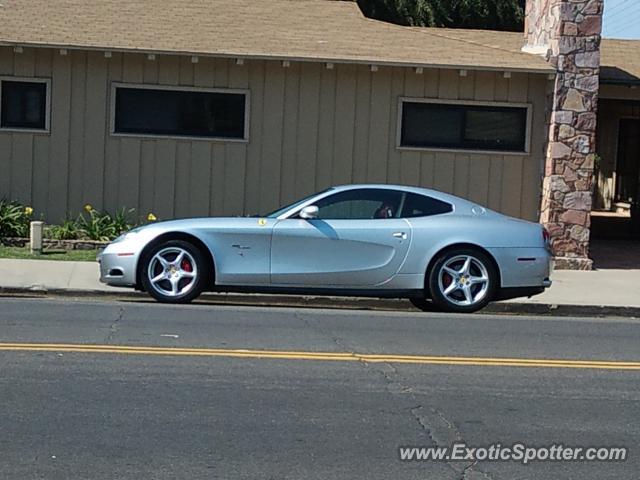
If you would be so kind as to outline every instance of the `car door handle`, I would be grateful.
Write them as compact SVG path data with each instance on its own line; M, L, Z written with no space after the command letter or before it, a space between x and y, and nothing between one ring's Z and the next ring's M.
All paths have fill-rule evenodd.
M393 235L395 238L404 239L402 240L407 239L407 234L404 232L397 232L393 233Z

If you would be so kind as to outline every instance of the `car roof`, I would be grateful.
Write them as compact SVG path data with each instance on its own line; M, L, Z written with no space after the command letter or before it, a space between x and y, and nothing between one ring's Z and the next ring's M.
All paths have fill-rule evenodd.
M333 192L350 190L354 189L371 188L380 189L397 190L430 196L436 199L451 203L460 207L465 206L474 206L478 204L456 196L428 188L393 184L349 184L347 185L337 185L332 188Z

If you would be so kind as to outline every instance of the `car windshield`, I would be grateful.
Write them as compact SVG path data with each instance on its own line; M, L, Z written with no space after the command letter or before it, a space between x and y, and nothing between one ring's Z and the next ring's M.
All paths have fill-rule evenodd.
M301 205L310 199L316 196L332 190L333 190L333 187L321 191L313 194L293 203L283 207L268 214L263 217L268 218L276 218L284 213L289 210Z

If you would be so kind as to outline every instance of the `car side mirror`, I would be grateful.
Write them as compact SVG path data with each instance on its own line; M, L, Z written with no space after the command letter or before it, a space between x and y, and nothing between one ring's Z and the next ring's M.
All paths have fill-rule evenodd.
M318 218L319 213L319 209L318 207L314 205L304 207L299 214L300 218L307 220L316 219Z

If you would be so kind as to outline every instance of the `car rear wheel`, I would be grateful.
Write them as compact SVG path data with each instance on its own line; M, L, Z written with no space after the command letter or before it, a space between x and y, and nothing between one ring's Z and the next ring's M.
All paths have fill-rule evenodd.
M143 285L146 291L157 301L165 303L187 303L198 297L204 289L208 273L205 258L201 251L189 242L178 240L169 240L153 247L145 257L141 272Z
M468 248L461 248L443 252L437 258L429 274L428 285L433 303L439 310L460 313L469 313L477 311L486 306L493 298L497 289L498 277L494 264L488 256L479 250Z

